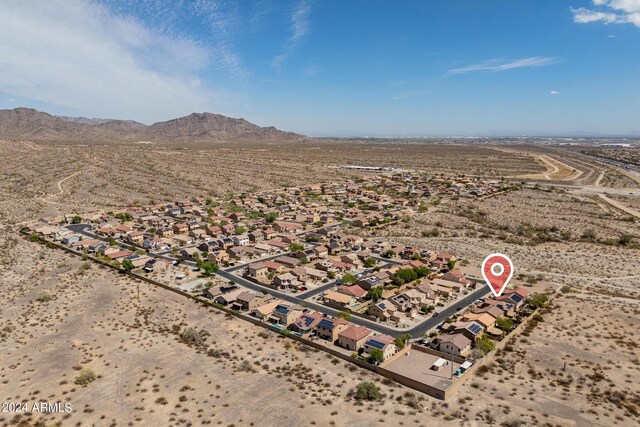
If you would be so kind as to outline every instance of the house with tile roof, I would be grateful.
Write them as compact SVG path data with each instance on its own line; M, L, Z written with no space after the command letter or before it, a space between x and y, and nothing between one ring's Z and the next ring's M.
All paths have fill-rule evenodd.
M394 337L384 334L380 334L373 336L369 336L365 341L363 345L363 353L370 354L374 350L380 350L383 354L383 361L387 360L395 354L396 354L398 350L394 342Z
M363 345L368 336L371 335L372 331L364 326L352 325L344 330L338 333L338 345L349 350L358 351Z
M331 342L331 343L335 343L338 338L338 334L347 328L351 324L343 319L339 318L333 319L327 318L323 318L318 324L316 329L316 333L319 338L327 340Z

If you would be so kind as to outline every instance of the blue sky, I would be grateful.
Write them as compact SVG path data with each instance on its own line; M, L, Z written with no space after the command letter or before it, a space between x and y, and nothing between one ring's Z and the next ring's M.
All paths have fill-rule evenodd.
M270 1L140 0L68 1L6 0L0 3L0 109L26 105L56 114L135 119L149 124L199 111L215 112L310 135L379 136L576 135L640 135L640 0L411 0L395 2L373 0L345 1L316 0Z

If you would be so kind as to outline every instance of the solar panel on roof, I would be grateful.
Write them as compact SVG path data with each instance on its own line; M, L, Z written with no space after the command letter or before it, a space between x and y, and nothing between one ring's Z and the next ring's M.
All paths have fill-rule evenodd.
M304 322L307 327L311 325L312 322L313 324L314 319L310 317L305 317Z
M475 324L471 324L468 329L471 332L475 335L475 334L479 333L482 329L479 325Z
M275 311L279 313L286 314L288 312L288 308L284 306L280 306L280 305L276 307Z
M510 298L514 301L517 302L519 302L523 300L523 297L521 295L517 294L512 294Z
M367 345L373 347L377 349L381 349L384 348L385 345L386 344L379 341L373 339L366 342Z
M318 327L320 327L326 329L332 329L334 325L333 324L330 320L324 319L319 322Z

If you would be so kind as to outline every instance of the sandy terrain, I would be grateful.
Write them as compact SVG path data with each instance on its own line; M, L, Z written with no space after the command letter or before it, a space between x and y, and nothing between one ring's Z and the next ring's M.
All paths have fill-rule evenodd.
M564 163L548 155L541 155L536 157L536 160L547 169L545 172L537 174L528 174L515 176L516 178L523 179L538 179L562 181L572 181L577 179L581 176L583 172L575 169ZM598 182L601 178L600 176L596 182Z
M337 179L355 174L335 167L348 164L385 165L436 172L509 176L544 172L533 156L497 151L485 146L386 144L319 142L300 144L267 144L195 146L188 149L155 143L110 145L17 144L0 142L0 179L0 288L7 302L0 307L3 328L0 338L0 396L9 401L69 401L74 406L71 415L49 414L43 420L71 425L247 425L513 425L637 425L639 352L637 347L640 316L640 250L615 243L625 233L638 242L640 223L595 196L574 195L561 190L527 189L484 200L458 199L433 205L410 221L378 230L393 240L461 254L477 265L489 251L503 250L512 257L523 279L558 288L568 285L571 291L560 296L533 331L519 339L482 375L466 383L456 397L445 403L426 397L417 405L409 390L328 356L268 335L261 329L93 265L86 271L81 260L24 240L16 232L16 223L51 214L210 194L220 195ZM360 405L348 395L364 379L374 381L385 395L381 402ZM204 343L199 350L183 343L178 335L188 327L203 331ZM81 367L92 368L100 377L85 387L73 384ZM33 424L40 416L17 418L1 413L0 425ZM598 166L587 171L578 180L598 180ZM638 198L624 197L618 201L638 210ZM44 291L55 298L47 302L42 296ZM586 230L593 230L593 235L583 239ZM607 173L599 184L607 184Z

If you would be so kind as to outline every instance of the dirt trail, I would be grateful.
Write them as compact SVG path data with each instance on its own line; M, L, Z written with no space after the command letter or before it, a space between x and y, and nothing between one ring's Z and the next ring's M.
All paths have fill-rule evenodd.
M54 194L51 194L47 196L40 198L43 202L47 203L51 203L55 204L62 205L62 203L56 202L49 200L49 199L60 196L64 194L64 190L62 186L63 183L69 179L81 173L81 171L78 171L56 182L56 185L58 189L58 193Z
M605 171L601 171L599 175L595 181L594 184L595 187L601 187L601 182L605 175Z
M638 218L640 218L640 212L628 207L625 205L615 200L611 199L605 195L603 194L598 194L599 197L611 205L629 214Z
M561 273L555 273L546 271L538 270L530 270L524 269L524 271L530 274L540 274L544 275L560 277L570 279L588 280L601 281L629 280L634 279L639 279L640 275L621 276L615 277L598 277L582 276L572 275Z
M535 174L520 175L516 178L529 179L542 179L549 180L572 181L583 175L583 171L578 170L554 158L547 155L539 155L535 157L547 168L546 172Z
M32 143L33 142L27 141L23 141L23 144L29 148L35 151L41 151L42 149L42 147L37 146Z
M618 168L619 172L636 182L640 183L640 177L637 175L629 172L621 168Z

